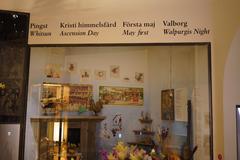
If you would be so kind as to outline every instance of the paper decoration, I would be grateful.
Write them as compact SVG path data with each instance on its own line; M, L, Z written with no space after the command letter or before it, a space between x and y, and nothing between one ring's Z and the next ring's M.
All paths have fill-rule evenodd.
M122 131L122 115L121 114L117 114L113 117L112 121L113 123L113 127L111 131L112 131L113 138L114 137L115 137L117 133Z
M187 105L187 89L185 88L177 88L179 89L175 89L175 94L174 98L175 106L174 108L175 112L175 120L178 121L182 121L187 122L188 118Z
M91 70L87 69L81 69L80 72L80 82L89 82L91 79Z
M106 80L106 71L104 70L95 70L94 74L95 76L95 80Z
M120 78L120 66L116 65L111 65L110 68L110 78Z
M70 72L76 72L77 68L77 63L72 62L68 62L70 63L67 63L67 71Z
M144 73L136 72L135 73L135 81L139 83L143 83L144 81Z
M105 139L110 139L111 137L111 131L109 131L107 127L107 123L104 123L104 127L101 131L101 137Z
M47 64L45 67L45 76L48 78L61 78L61 65L59 64Z
M124 76L122 80L124 82L129 82L127 83L131 82L131 78L128 76Z

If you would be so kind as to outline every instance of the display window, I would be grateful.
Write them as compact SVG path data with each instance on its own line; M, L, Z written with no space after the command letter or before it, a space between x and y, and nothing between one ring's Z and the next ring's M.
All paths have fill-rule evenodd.
M188 44L127 44L63 46L31 46L30 57L28 97L25 154L26 159L52 160L159 160L212 160L212 147L211 64L210 43L190 43Z

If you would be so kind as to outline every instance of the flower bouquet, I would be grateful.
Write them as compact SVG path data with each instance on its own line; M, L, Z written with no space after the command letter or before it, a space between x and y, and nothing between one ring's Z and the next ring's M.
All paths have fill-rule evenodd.
M118 142L118 143L109 154L107 151L101 151L101 160L160 160L160 157L159 159L154 151L148 154L146 151L135 146L131 146L129 147L123 144L125 143L122 142Z

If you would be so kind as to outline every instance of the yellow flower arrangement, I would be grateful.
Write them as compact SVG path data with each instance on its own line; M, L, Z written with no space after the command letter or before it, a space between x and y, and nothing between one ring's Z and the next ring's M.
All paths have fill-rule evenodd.
M104 152L104 154L102 156L102 160L161 160L155 157L156 156L152 157L151 155L147 154L145 150L137 148L136 146L131 146L129 147L123 144L125 143L122 142L118 142L116 146L114 147L112 152L108 153Z

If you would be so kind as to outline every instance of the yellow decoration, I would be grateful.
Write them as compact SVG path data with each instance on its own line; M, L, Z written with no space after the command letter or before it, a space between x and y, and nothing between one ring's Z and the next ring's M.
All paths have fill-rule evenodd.
M108 159L109 160L116 160L116 159L113 154L114 153L109 153L107 157Z
M125 147L123 142L118 142L118 143L115 147L114 149L117 151L119 160L125 160L123 159L127 158L129 148L126 146Z

